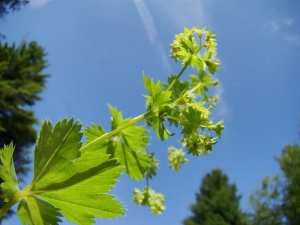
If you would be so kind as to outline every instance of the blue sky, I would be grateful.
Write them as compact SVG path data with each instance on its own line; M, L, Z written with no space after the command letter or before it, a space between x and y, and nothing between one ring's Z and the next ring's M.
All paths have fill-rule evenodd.
M111 193L124 203L128 209L125 217L114 220L97 219L97 224L135 225L170 224L178 224L190 214L189 205L195 202L195 194L198 190L203 177L214 168L221 168L237 186L239 194L242 194L241 207L246 210L249 195L257 187L264 176L281 172L273 156L279 156L283 147L289 143L299 142L300 96L299 86L300 82L300 4L298 0L232 1L201 1L177 0L145 1L141 0L129 1L122 0L108 1L97 1L37 0L21 10L10 14L0 21L1 33L5 34L8 42L35 41L46 49L49 66L45 71L51 75L47 83L47 88L42 95L43 101L37 103L33 109L40 120L48 118L54 123L65 117L79 118L85 127L92 122L110 129L110 116L107 104L117 106L123 113L123 117L134 117L145 112L145 98L141 95L146 94L141 77L142 71L155 79L165 81L170 73L178 73L182 65L169 58L169 45L173 40L175 34L182 32L184 27L198 26L207 28L217 35L218 47L218 55L221 61L221 70L216 73L221 85L216 91L220 96L220 101L212 116L217 121L224 118L226 128L221 139L211 154L203 157L188 156L189 162L177 173L167 167L167 148L172 145L178 147L179 134L165 142L159 142L154 134L148 150L154 151L160 162L160 169L157 177L149 183L156 191L164 193L167 210L160 216L152 215L148 208L134 205L131 199L132 190L136 187L142 189L146 182L131 181L126 175L122 176ZM20 224L15 217L3 224Z

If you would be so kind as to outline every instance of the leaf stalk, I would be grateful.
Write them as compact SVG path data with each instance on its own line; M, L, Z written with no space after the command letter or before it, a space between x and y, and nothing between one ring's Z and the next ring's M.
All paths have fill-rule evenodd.
M152 115L153 117L153 112L148 112L144 114L143 114L132 119L131 120L131 121L119 127L118 127L110 132L106 133L92 141L82 147L81 150L82 151L87 148L89 148L100 143L105 140L115 135L125 129L132 126L141 121L150 118Z
M179 73L170 85L167 90L167 91L171 91L173 87L183 73L188 66L188 64L186 63Z
M0 210L0 217L1 219L3 215L7 212L8 212L9 209L13 207L13 205L14 205L18 202L20 201L20 196L18 195L19 193L19 191L17 195L16 193L12 199L11 199L5 204L3 206Z

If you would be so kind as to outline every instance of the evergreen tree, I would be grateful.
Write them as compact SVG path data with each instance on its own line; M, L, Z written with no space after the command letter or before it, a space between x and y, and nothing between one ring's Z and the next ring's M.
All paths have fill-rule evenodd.
M185 225L239 225L246 224L247 220L245 215L239 208L239 203L241 196L236 195L237 189L234 184L230 184L227 175L223 174L221 169L213 169L211 173L208 174L203 178L199 193L196 193L196 203L191 205L190 208L193 214L193 215L184 220L183 223Z
M39 95L44 89L47 75L42 73L42 71L46 66L45 54L43 48L38 46L36 42L30 42L29 45L22 43L20 47L16 48L14 44L10 46L6 43L0 43L0 149L5 145L9 145L12 141L15 147L14 155L14 159L16 170L19 175L25 175L28 170L28 164L31 162L29 153L29 149L35 142L37 135L33 125L37 123L38 121L30 107L34 105L36 101L41 99ZM2 205L0 201L0 208Z

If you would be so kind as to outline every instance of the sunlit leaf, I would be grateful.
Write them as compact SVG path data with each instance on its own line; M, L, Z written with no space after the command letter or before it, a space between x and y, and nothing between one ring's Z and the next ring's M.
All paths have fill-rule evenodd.
M0 177L3 181L0 186L2 191L2 193L0 197L4 199L6 202L13 198L14 194L20 191L19 186L18 188L18 183L17 179L14 165L13 160L13 154L14 148L12 144L8 146L4 145L4 147L0 152Z
M108 151L113 152L113 156L118 159L118 162L123 166L126 173L132 178L139 180L143 179L143 170L151 165L151 158L148 154L145 148L148 144L149 137L147 135L148 131L142 126L132 126L123 130L112 138L110 140L110 145ZM129 122L130 118L123 120L122 114L114 107L109 106L112 116L112 130L116 129L116 128Z
M3 194L1 197L14 202L20 201L18 208L18 215L23 224L28 224L32 225L41 224L56 224L60 221L59 217L63 215L70 221L79 224L94 224L94 217L109 218L114 218L119 216L123 216L124 208L112 195L107 194L116 182L121 173L122 168L117 163L116 159L109 159L111 156L87 148L80 150L81 145L80 140L82 136L80 132L81 126L77 121L64 119L56 124L53 129L50 121L44 121L35 147L34 172L33 182L23 190L19 191L12 161L12 155L13 149L12 145L6 146L1 151L1 157L0 176L4 181L1 186ZM11 190L7 191L9 187Z

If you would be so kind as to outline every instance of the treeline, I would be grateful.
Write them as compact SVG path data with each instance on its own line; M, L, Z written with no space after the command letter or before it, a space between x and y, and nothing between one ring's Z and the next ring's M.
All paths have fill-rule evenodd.
M300 225L300 148L298 144L288 145L283 149L281 156L276 159L280 166L282 173L265 177L262 181L260 187L251 194L249 201L250 212L245 212L240 209L240 201L241 195L237 195L237 189L235 185L230 183L227 175L220 169L214 169L203 178L199 191L196 195L196 202L190 206L192 215L183 221L184 225Z

